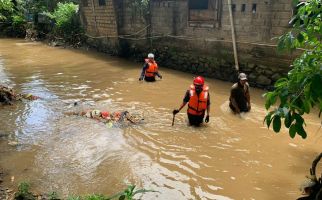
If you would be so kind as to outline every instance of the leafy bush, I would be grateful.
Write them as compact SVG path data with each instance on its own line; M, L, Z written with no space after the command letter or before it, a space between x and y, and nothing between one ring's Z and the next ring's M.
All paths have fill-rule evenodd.
M279 37L278 50L294 50L297 48L303 48L304 50L303 54L293 62L293 69L289 71L288 76L280 79L276 82L274 91L266 93L266 102L265 106L267 110L276 103L279 98L280 105L276 109L268 113L265 119L267 127L270 127L270 124L273 123L273 129L276 133L280 131L282 124L282 119L284 119L284 126L289 129L289 134L293 139L297 134L304 138L308 137L304 128L305 122L302 116L306 113L307 115L315 106L319 111L319 117L321 116L322 106L322 45L321 41L322 23L322 5L321 0L311 0L299 3L299 0L295 0L297 4L298 10L296 14L291 21L293 27L291 31Z
M0 0L0 21L4 21L7 20L8 16L10 16L14 11L14 5L11 0Z
M58 3L56 9L51 13L45 13L55 22L54 33L57 35L64 38L67 42L71 42L72 43L76 42L74 38L79 39L83 32L81 28L79 19L78 14L78 5L76 5L72 3Z
M11 0L0 0L0 23L1 21L0 28L1 32L9 36L21 36L21 37L25 35L25 26L26 22L23 16L23 10L19 5L15 6L12 2Z
M23 182L19 183L18 187L18 191L15 195L15 199L20 200L33 200L35 199L31 192L29 191L30 187L30 184L26 182Z

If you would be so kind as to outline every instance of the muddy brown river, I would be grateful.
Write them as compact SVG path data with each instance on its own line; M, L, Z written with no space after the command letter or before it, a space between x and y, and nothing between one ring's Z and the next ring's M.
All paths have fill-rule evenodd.
M12 39L0 39L0 83L9 86L22 93L30 93L42 97L42 100L20 102L12 106L0 106L0 165L6 173L4 184L9 187L16 187L20 181L29 181L33 191L44 192L56 191L61 196L66 197L70 194L89 194L98 193L110 195L125 189L127 184L134 184L141 188L159 191L136 196L142 199L182 200L189 199L216 199L220 200L241 199L275 199L291 200L300 196L299 186L309 172L312 161L322 149L322 134L318 117L314 114L306 116L308 137L305 141L299 137L291 140L286 129L277 134L263 126L263 119L266 112L262 95L265 91L251 88L252 111L240 117L232 114L228 108L228 101L231 83L207 78L206 83L210 86L211 106L210 123L198 128L188 127L184 108L176 117L174 126L172 127L172 110L179 107L185 93L195 75L171 70L161 65L160 69L163 79L154 83L138 82L142 63L137 63L95 52L50 47L41 43ZM110 128L96 121L76 116L66 116L64 112L95 108L111 111L128 111L145 117L144 123L135 126ZM73 102L78 102L78 106L73 106ZM321 173L321 165L317 171Z

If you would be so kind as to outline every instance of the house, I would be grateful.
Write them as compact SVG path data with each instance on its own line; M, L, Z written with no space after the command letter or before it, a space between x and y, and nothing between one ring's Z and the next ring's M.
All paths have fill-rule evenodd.
M103 50L108 51L116 46L121 48L120 52L132 52L131 56L135 56L141 59L148 51L154 51L159 62L164 66L226 80L233 80L235 76L235 68L233 42L234 40L237 47L235 53L238 57L239 70L249 74L251 83L261 87L270 85L288 71L288 67L294 55L281 55L276 52L276 40L272 39L279 36L289 30L289 21L293 14L293 7L290 0L232 0L229 6L230 0L150 0L146 5L139 4L140 0L81 0L81 15L83 24L92 44ZM231 33L234 28L234 34Z

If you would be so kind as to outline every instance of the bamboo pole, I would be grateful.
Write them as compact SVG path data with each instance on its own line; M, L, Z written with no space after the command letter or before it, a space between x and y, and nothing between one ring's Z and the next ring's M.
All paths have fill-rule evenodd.
M235 64L235 68L238 73L239 70L239 66L238 59L237 50L235 36L235 32L233 20L232 10L231 5L232 5L231 0L228 0L228 7L230 18L231 27L232 37L233 46L234 56Z

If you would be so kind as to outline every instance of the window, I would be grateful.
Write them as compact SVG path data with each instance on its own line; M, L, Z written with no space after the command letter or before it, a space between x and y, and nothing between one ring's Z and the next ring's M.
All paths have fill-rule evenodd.
M194 9L203 10L208 9L208 0L189 0L189 9Z
M236 10L236 4L232 4L231 6L232 12L235 12Z
M241 11L241 12L245 12L246 10L246 4L242 4Z
M189 27L206 28L211 28L220 27L221 23L221 17L222 7L223 3L221 2L224 0L189 0L188 3L188 24Z
M88 0L82 0L83 5L82 3L83 7L88 7Z
M106 5L106 1L104 0L99 0L99 6L105 6Z
M256 9L257 5L256 4L252 4L252 13L256 13Z

